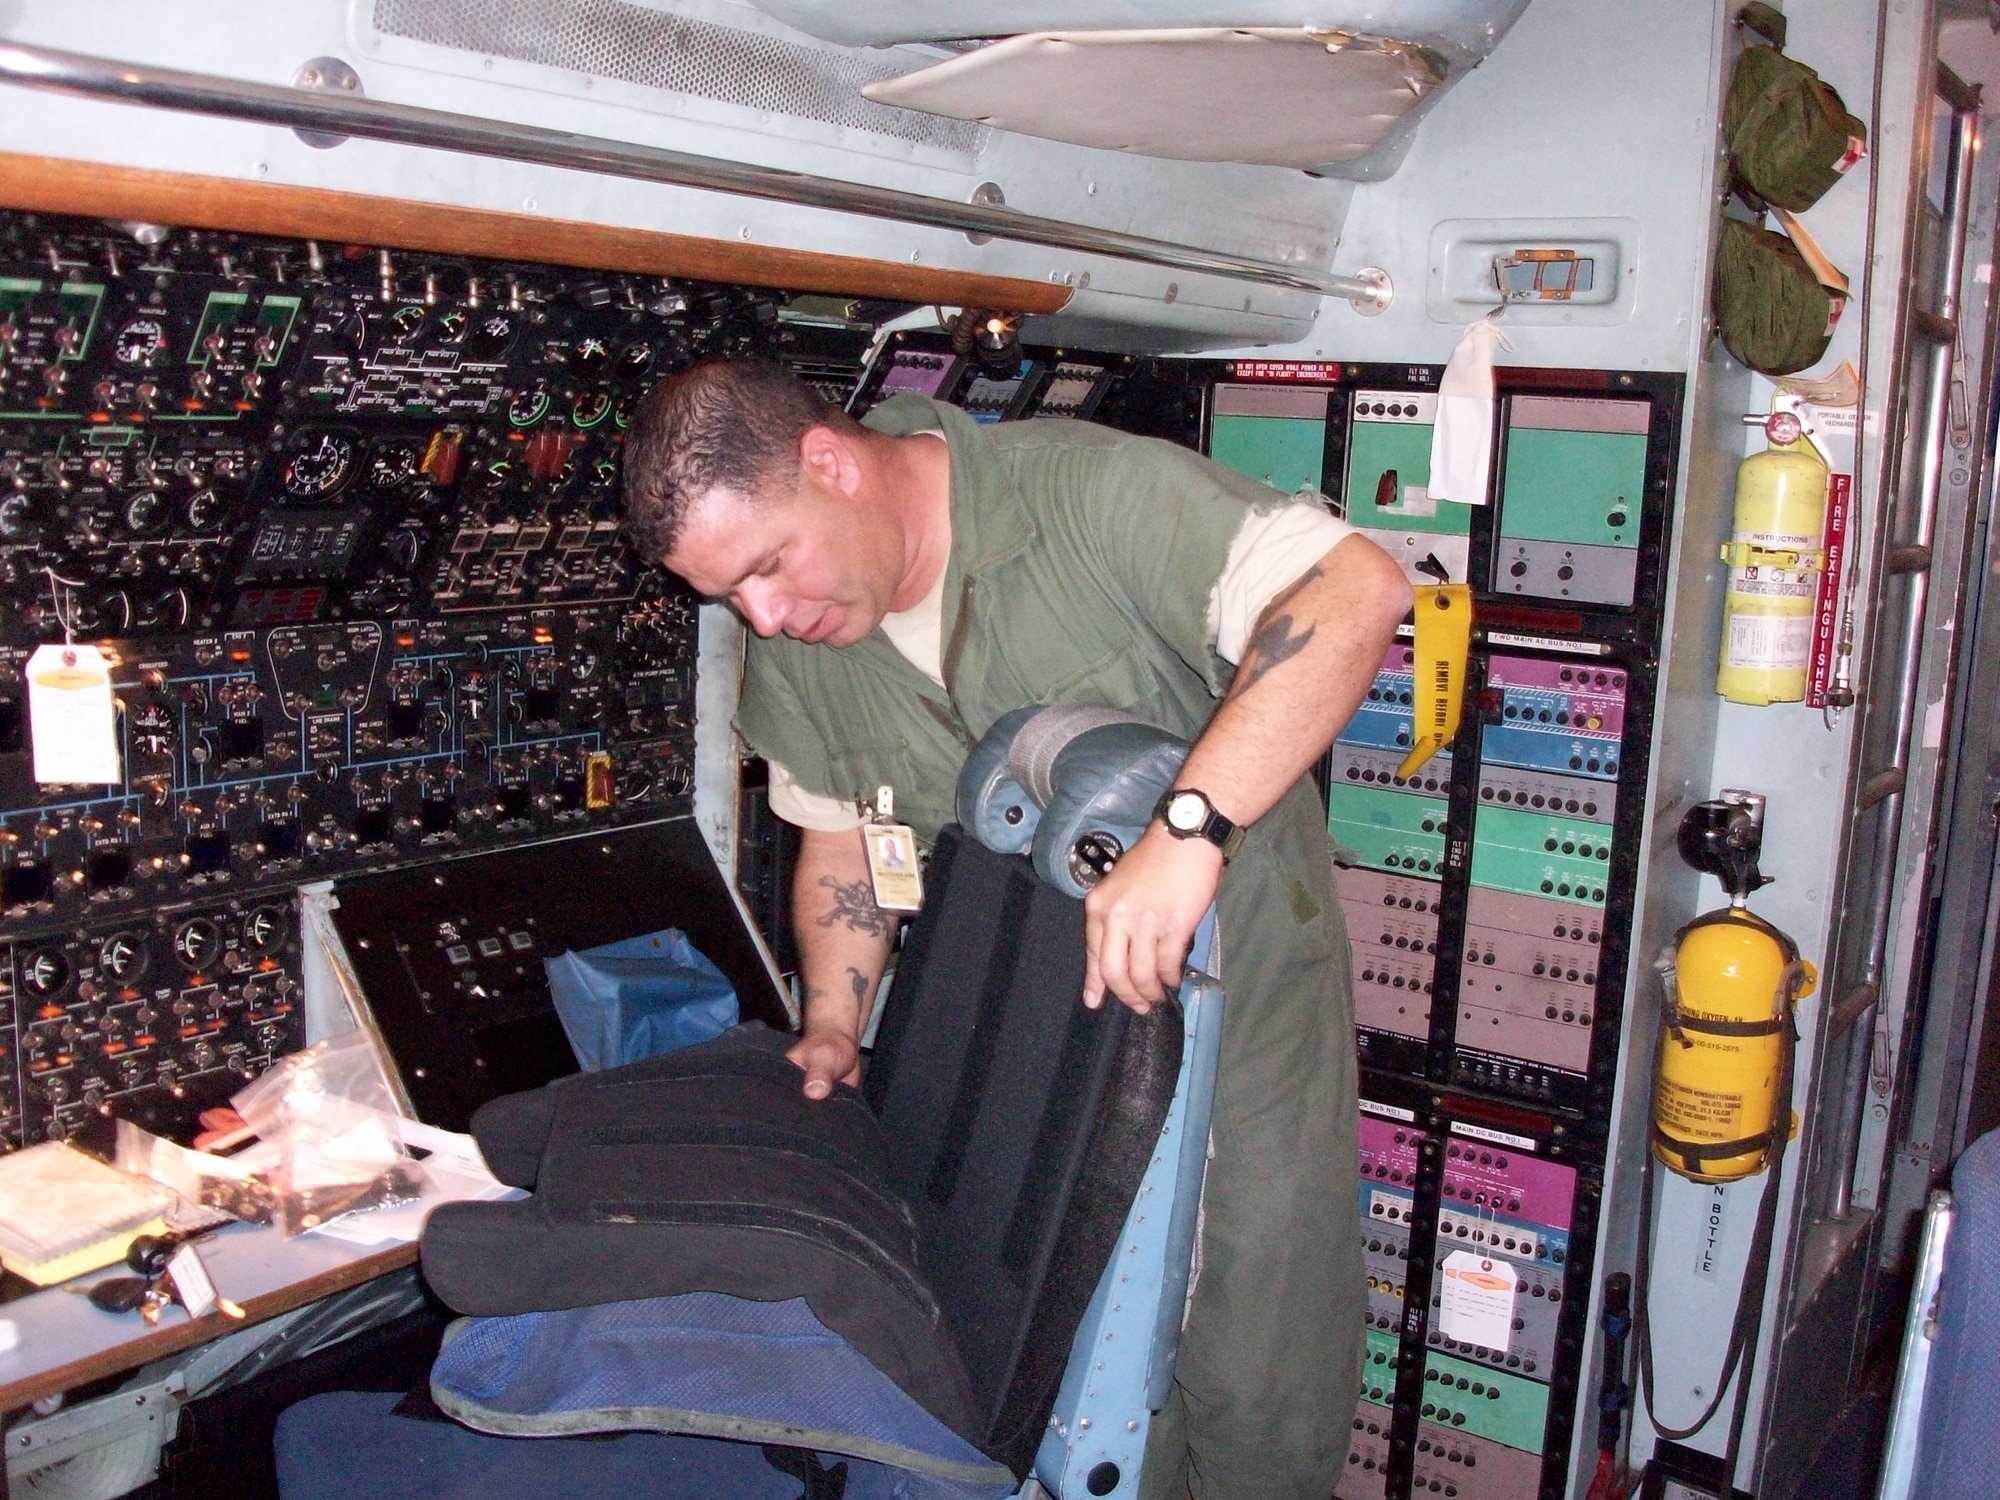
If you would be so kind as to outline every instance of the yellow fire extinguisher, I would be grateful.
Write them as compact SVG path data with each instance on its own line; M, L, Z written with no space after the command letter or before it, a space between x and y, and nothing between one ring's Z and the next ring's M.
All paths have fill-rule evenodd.
M1768 447L1739 465L1734 498L1733 536L1720 555L1729 566L1718 692L1730 701L1760 706L1805 699L1812 652L1817 595L1823 566L1829 468L1809 439L1795 410L1775 409L1765 423Z

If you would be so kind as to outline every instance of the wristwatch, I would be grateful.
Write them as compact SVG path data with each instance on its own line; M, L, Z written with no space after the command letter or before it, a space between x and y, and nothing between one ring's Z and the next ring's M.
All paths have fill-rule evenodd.
M1218 811L1206 794L1197 789L1182 787L1168 790L1156 807L1155 816L1161 820L1170 834L1179 839L1202 838L1216 845L1228 860L1239 851L1247 832L1246 828L1233 822Z

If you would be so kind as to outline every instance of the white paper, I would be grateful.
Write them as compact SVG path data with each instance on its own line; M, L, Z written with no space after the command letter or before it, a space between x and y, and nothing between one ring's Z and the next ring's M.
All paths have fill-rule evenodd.
M1489 316L1469 326L1450 355L1441 379L1433 436L1427 497L1475 505L1486 504L1490 477L1494 406L1494 347L1513 348Z
M35 780L42 783L111 785L122 781L109 665L95 646L48 644L37 649L27 663L28 699Z
M1508 1261L1458 1249L1447 1256L1442 1265L1439 1328L1446 1339L1503 1352L1508 1347L1512 1333L1514 1298L1520 1278Z
M199 1319L219 1306L219 1296L200 1256L193 1244L183 1244L168 1262L166 1272L190 1318Z

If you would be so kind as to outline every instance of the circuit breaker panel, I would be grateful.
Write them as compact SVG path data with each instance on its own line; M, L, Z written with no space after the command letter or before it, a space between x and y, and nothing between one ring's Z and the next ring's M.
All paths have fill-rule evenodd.
M1421 581L1471 582L1475 630L1456 742L1406 772L1419 691L1407 642L1391 647L1363 704L1321 767L1352 959L1362 1080L1360 1222L1369 1287L1368 1374L1339 1494L1345 1500L1436 1494L1473 1500L1555 1500L1567 1484L1611 1099L1625 1005L1654 699L1666 528L1680 418L1681 380L1639 373L1501 369L1489 491L1477 506L1428 493L1437 368L1244 361L1213 367L1202 407L1210 455L1282 490L1322 495ZM1489 1300L1460 1294L1469 1274Z
M626 547L619 520L621 438L648 382L704 356L754 353L781 360L840 402L858 377L871 329L766 290L348 246L0 214L0 1149L69 1136L112 1115L178 1134L303 1038L298 886L687 815L692 784L698 600ZM67 643L103 652L111 680L116 778L76 783L37 778L26 668L37 649Z

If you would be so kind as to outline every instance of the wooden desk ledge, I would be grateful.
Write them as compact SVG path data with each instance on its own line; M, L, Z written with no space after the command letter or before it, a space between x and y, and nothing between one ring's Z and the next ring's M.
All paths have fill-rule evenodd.
M1052 283L593 223L348 192L143 169L22 153L0 153L0 206L40 212L572 266L581 268L764 286L780 289L1039 313L1057 312L1071 298L1071 288Z

